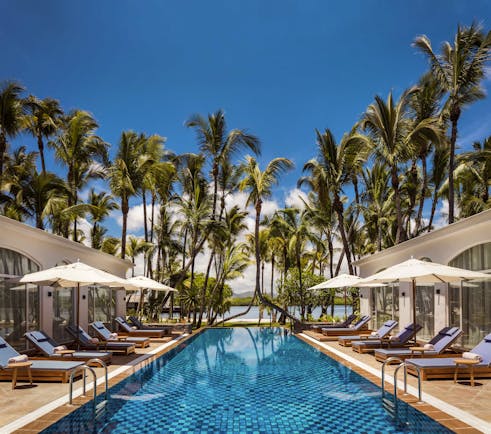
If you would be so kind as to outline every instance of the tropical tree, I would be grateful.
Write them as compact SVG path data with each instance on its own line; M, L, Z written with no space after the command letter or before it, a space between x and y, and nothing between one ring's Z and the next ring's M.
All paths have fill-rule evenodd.
M339 145L337 145L334 136L328 128L322 133L316 129L316 141L319 149L318 157L310 160L303 166L303 171L311 173L307 183L316 190L323 203L327 203L329 197L332 201L332 206L337 216L339 232L341 236L350 274L354 274L347 234L345 229L344 214L344 208L342 197L343 188L352 181L352 172L366 160L369 148L369 142L365 137L353 132L344 136ZM307 182L307 178L302 178L299 183Z
M407 239L407 234L404 227L399 175L400 166L408 161L415 153L415 144L423 142L439 142L441 137L440 123L437 119L431 118L416 122L411 118L409 111L409 101L418 90L418 88L413 87L402 94L399 100L395 104L391 92L385 102L380 96L375 96L375 102L368 107L362 119L361 128L367 132L374 145L375 156L390 168L391 184L394 194L397 228L395 244Z
M413 45L426 54L429 60L432 72L447 95L444 110L450 121L451 126L450 147L448 166L448 193L449 209L448 222L453 224L454 218L455 199L454 190L455 148L458 132L458 123L463 108L480 99L484 98L485 93L481 85L485 75L485 67L490 58L491 42L491 31L485 35L480 25L474 23L470 26L458 26L453 45L449 42L443 42L440 55L433 50L430 39L426 35L418 36L414 41Z
M80 110L76 110L63 119L60 132L50 144L55 150L55 158L67 167L67 175L66 177L69 194L67 203L68 207L73 207L79 203L79 192L90 180L98 178L103 178L105 174L104 166L108 165L108 144L95 134L95 130L99 127L97 123L90 113ZM73 219L73 239L77 242L77 214ZM67 226L64 231L64 236L68 238L69 229Z
M112 210L118 209L118 205L113 199L111 195L103 191L99 193L96 192L94 188L91 188L88 198L88 204L90 205L89 212L92 224L90 233L91 243L91 247L97 249L101 249L104 235L106 231L99 224L109 215Z
M14 138L21 130L23 125L24 107L23 100L21 99L21 95L24 89L19 83L11 81L5 81L0 88L0 179L2 178L4 166L5 156L7 150L8 138Z
M132 277L134 277L134 268L136 264L135 260L138 255L144 254L155 246L151 243L147 242L143 239L130 235L128 238L128 243L126 246L126 254L131 260L133 265L132 272Z
M247 156L244 166L244 177L239 186L241 190L249 193L246 205L252 204L256 210L254 235L255 237L255 250L256 268L255 295L261 303L267 305L289 317L296 321L289 313L264 297L261 291L261 259L259 237L260 220L263 200L272 195L272 188L279 180L279 175L293 167L293 163L289 160L285 158L276 158L270 161L262 172L256 159L251 156ZM232 318L245 314L250 310L254 297L253 297L250 304L245 312L231 317Z
M27 115L25 119L25 127L37 141L42 168L42 172L46 174L46 168L44 152L44 145L43 138L47 139L55 134L57 131L60 119L63 113L58 100L47 98L41 100L32 95L31 95L25 100L25 104L27 111Z
M146 157L141 153L144 139L132 131L124 131L121 135L118 145L118 151L115 159L109 170L109 183L111 188L112 194L120 199L120 207L122 214L121 254L124 260L126 253L126 246L127 224L129 209L129 199L136 194L142 183L143 175L141 170L142 166L140 158L145 159Z

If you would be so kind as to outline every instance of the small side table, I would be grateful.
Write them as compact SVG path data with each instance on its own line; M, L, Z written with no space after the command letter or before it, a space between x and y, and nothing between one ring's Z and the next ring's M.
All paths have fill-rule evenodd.
M415 355L419 354L420 357L422 357L424 356L424 352L428 350L427 349L423 347L414 346L409 348L411 351L411 355Z
M31 361L29 361L25 362L11 363L7 365L7 369L11 369L13 370L12 375L12 389L13 391L16 387L17 377L19 367L20 368L25 368L27 371L28 376L31 386L33 382L32 379L31 367L32 363Z
M470 369L470 375L471 387L474 387L475 383L474 382L474 366L480 363L480 362L481 361L472 359L456 358L458 359L454 359L454 363L456 364L454 376L454 383L458 382L457 381L459 365L461 365L464 367L469 367Z
M75 350L70 350L68 349L64 350L59 350L54 353L63 357L66 356L73 356L73 353L75 353Z

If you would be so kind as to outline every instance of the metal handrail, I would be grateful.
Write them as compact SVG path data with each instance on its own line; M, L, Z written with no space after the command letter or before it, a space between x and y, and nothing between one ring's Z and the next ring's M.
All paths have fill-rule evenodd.
M97 377L94 369L85 364L76 368L71 372L69 382L69 405L72 405L73 399L73 382L75 374L82 370L83 376L83 396L87 395L86 394L86 374L87 370L91 372L93 377L94 388L93 403L93 412L95 416L96 411L96 407L97 385Z
M385 396L385 371L386 365L392 362L398 361L400 364L404 363L402 359L398 357L390 357L383 362L382 367L382 376L381 380L382 394L382 400L384 400Z
M89 360L85 363L88 365L93 364L97 364L104 368L105 374L105 398L106 402L108 399L108 369L106 363L102 360L98 358L94 358Z
M396 415L398 408L397 385L397 376L400 369L404 367L404 394L407 394L407 366L406 362L397 357L393 357L388 359L383 363L382 368L382 402L385 398L385 367L389 362L396 361L400 362L394 371L393 378L394 411ZM418 403L422 402L421 369L418 366L414 365L417 373L418 387Z

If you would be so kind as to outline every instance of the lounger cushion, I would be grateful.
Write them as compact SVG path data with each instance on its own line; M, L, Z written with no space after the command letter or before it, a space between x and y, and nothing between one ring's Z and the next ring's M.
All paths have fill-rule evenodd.
M455 364L454 360L458 357L453 357L449 358L416 358L406 359L406 363L412 364L421 368L441 368L450 367L455 368ZM489 365L483 361L479 363L474 366L481 367L485 367Z
M84 362L74 361L69 361L47 360L32 360L31 369L54 370L71 370L76 367L84 364Z
M30 333L32 337L33 337L39 342L44 342L49 340L49 338L47 337L42 333L38 331L34 331Z

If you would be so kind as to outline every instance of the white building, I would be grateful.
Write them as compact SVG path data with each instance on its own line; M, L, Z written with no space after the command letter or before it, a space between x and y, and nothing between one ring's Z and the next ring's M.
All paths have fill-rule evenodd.
M66 338L64 327L74 322L77 305L74 288L41 287L16 283L8 280L32 272L48 268L58 265L80 261L121 277L126 277L126 272L132 265L130 261L124 260L16 221L0 216L0 335L19 350L26 349L26 343L22 336L27 330L40 329L61 342ZM125 314L125 291L106 288L85 287L80 289L80 325L87 330L88 323L96 320L111 321L114 316Z
M491 209L382 251L358 260L355 264L359 269L361 277L365 277L413 257L438 263L491 274ZM463 345L472 347L491 331L491 280L471 285L456 286L445 284L438 284L430 286L417 286L416 301L417 322L423 326L423 331L417 337L428 338L445 326L460 326L464 329ZM395 319L402 325L410 324L412 317L412 293L409 282L385 287L360 289L360 309L362 314L370 314L373 318L373 326L377 327L388 319Z

